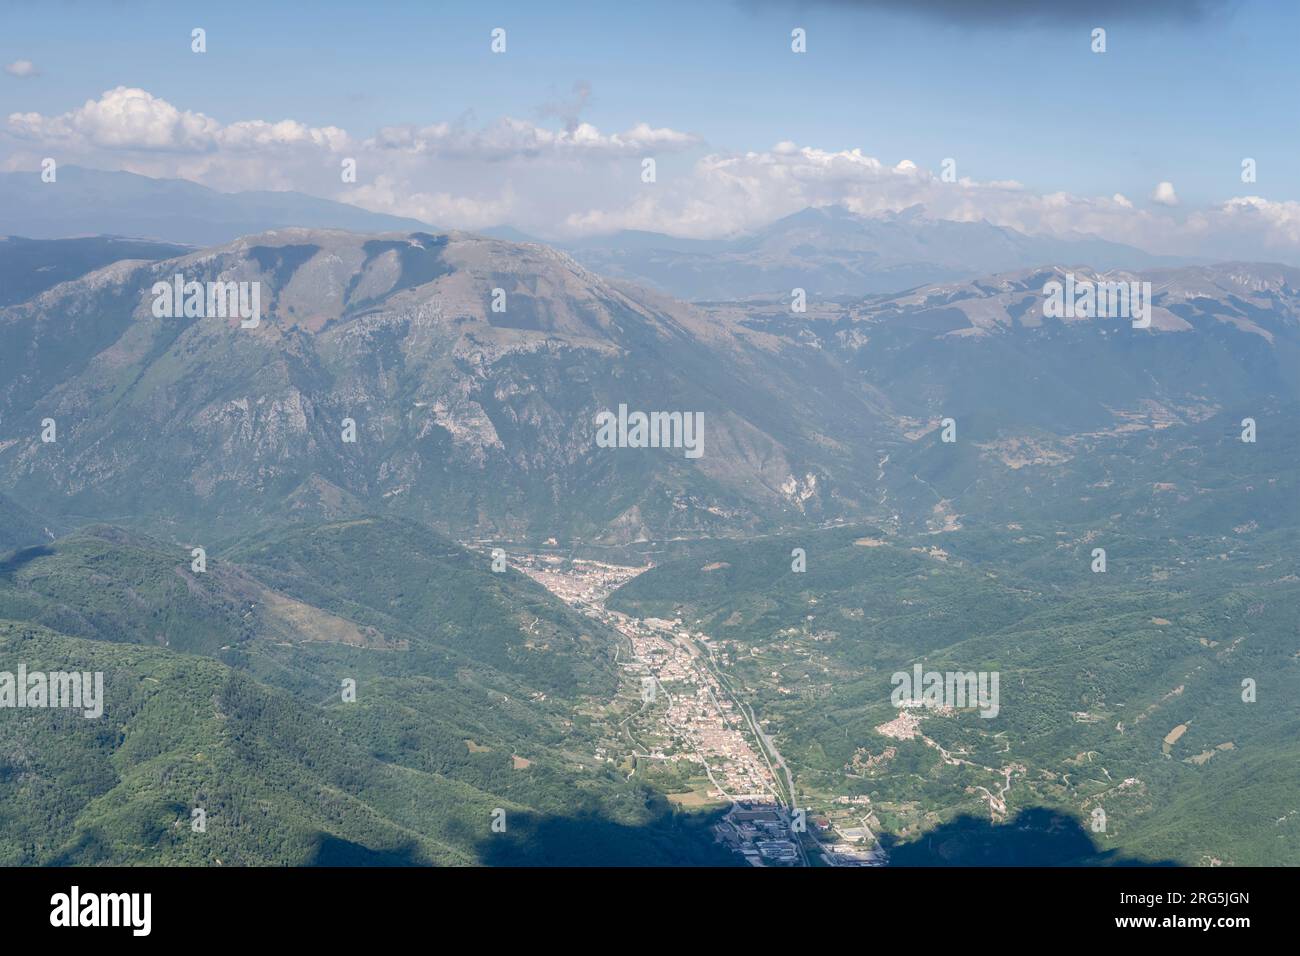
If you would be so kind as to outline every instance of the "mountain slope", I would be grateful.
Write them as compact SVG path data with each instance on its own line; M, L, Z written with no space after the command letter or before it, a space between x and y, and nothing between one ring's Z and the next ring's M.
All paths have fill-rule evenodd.
M1231 264L1139 273L1057 267L1004 274L956 284L923 287L902 295L870 299L850 310L850 320L824 329L824 336L869 380L896 396L926 396L925 402L911 405L899 398L900 411L919 418L957 411L983 435L1012 423L1068 433L1116 426L1127 417L1199 421L1216 411L1273 396L1289 401L1300 398L1300 272L1284 266ZM1044 286L1072 275L1079 281L1151 282L1150 329L1135 329L1127 318L1057 319L1043 316ZM962 364L959 375L935 374L954 363Z
M196 515L238 527L261 515L332 517L385 506L453 529L564 536L576 532L627 540L675 529L754 524L853 508L863 444L848 440L873 428L877 396L833 373L821 351L706 317L680 303L599 279L558 251L455 234L358 237L349 234L287 230L156 264L119 263L0 312L0 333L11 346L0 359L1 464L28 500L49 502L58 514L149 515L156 521ZM197 281L260 281L264 316L258 329L240 329L236 320L153 317L150 288L180 273ZM634 410L704 414L704 455L688 459L683 448L639 449L597 447L595 416L623 404ZM47 416L63 423L57 443L32 442ZM343 442L344 418L356 422L356 442ZM851 479L837 491L831 470Z
M0 657L33 670L103 671L103 717L93 720L59 709L6 710L0 729L0 860L6 863L405 864L526 863L561 857L584 863L731 862L714 850L700 820L673 812L664 799L631 782L594 754L612 735L604 710L623 708L610 635L568 611L519 574L489 572L486 561L420 529L372 520L295 531L245 545L249 567L214 555L205 573L190 572L188 551L103 527L24 553L0 570ZM360 567L370 574L361 593L333 572ZM582 832L603 834L601 841L565 847L551 841ZM192 832L189 813L196 805L208 811L208 832ZM279 590L252 573L284 576L297 593ZM489 829L496 807L508 814L505 835ZM77 629L81 636L60 635L36 620ZM332 611L301 599L310 590ZM340 693L346 680L355 690L354 701Z
M1109 854L1189 864L1284 865L1300 852L1294 781L1300 711L1291 690L1300 678L1290 623L1300 608L1294 523L1266 534L1160 536L1133 534L1121 512L1102 525L1064 523L1049 512L1044 519L1030 514L1005 529L900 537L867 526L753 541L704 544L641 575L614 594L610 606L631 615L674 619L702 633L727 682L742 689L792 769L802 802L817 812L835 811L847 798L886 844L927 837L966 817L996 824L1045 807L1077 821L1087 831L1097 808L1107 816L1092 862L1106 862ZM894 673L924 671L999 674L1000 692L990 719L968 709L911 712L893 705ZM1109 573L1090 573L1090 550L1100 544L1110 551ZM981 863L954 846L940 862ZM806 572L791 572L793 547L806 550ZM1247 677L1260 688L1257 702L1242 697Z
M50 535L43 520L5 495L0 494L0 556L13 549L37 544L46 541Z
M461 536L622 544L691 534L742 533L867 516L926 520L934 503L895 493L914 478L963 477L976 450L999 447L1010 471L1056 440L1115 439L1130 430L1201 421L1218 414L1261 415L1300 399L1300 280L1285 267L1237 264L1127 274L1045 267L845 303L813 300L807 313L790 313L788 301L731 303L699 308L594 275L560 251L457 234L359 235L286 229L159 263L119 262L0 312L0 464L7 493L57 520L103 518L229 538L268 520L324 520L375 512L405 515ZM1151 281L1154 301L1149 329L1113 319L1062 320L1043 317L1043 286L1072 270L1081 278ZM150 289L181 274L189 281L260 282L263 316L257 328L244 329L236 319L155 318ZM700 414L702 455L677 448L606 448L598 444L597 414L624 405L632 412ZM931 456L941 419L959 421L959 442ZM40 441L47 418L60 426L57 442Z

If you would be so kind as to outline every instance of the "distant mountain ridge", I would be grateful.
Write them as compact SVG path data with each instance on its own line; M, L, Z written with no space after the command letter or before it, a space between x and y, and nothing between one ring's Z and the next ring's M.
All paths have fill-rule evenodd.
M919 206L880 216L862 216L836 205L805 208L746 234L728 239L692 239L633 229L571 240L540 240L506 224L478 230L479 234L507 241L545 244L568 251L576 260L601 275L635 281L685 300L728 300L788 293L796 287L821 296L849 296L896 292L922 285L1057 263L1079 263L1095 269L1145 269L1193 264L1193 260L1153 255L1135 247L1098 238L1033 236L984 221L955 221L931 217ZM43 183L36 172L0 172L0 233L47 240L100 235L127 236L195 246L218 246L246 236L284 228L340 229L363 233L435 231L429 224L291 191L222 193L187 180L150 178L127 172L95 170L71 165L60 167L56 183Z
M197 246L219 245L247 235L284 227L333 228L359 232L377 232L431 228L418 220L372 212L362 208L291 191L259 191L223 193L184 179L155 179L127 172L98 170L70 165L59 166L55 183L43 183L38 172L0 172L0 233L45 240L94 235L129 236Z
M560 244L594 271L647 283L682 299L733 299L789 292L802 287L810 294L837 296L895 292L925 284L1056 263L1082 263L1099 270L1118 268L1140 269L1187 264L1188 260L1153 255L1131 246L1094 238L1062 239L1029 235L984 221L966 222L930 218L918 206L882 217L859 216L840 206L808 207L747 235L728 240L696 240L632 231Z
M24 301L56 285L112 263L126 259L156 260L175 257L190 251L189 247L179 244L105 236L59 239L32 239L16 236L0 236L0 307Z

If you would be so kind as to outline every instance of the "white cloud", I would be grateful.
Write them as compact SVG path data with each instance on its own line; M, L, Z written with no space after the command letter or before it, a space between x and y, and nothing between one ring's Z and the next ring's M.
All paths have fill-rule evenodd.
M365 142L368 147L454 159L474 159L491 162L547 156L575 156L584 154L637 155L681 150L696 144L697 138L689 134L666 128L652 128L643 122L622 133L604 134L589 123L578 123L558 132L527 121L504 117L482 129L473 129L462 123L443 123L422 127L402 126L381 128L373 138Z
M24 78L35 77L40 75L39 71L33 62L27 59L18 59L4 66L4 70L7 74L15 77Z
M218 144L223 148L255 150L276 147L305 146L335 153L341 152L351 146L351 140L346 131L333 126L317 128L306 126L290 119L272 123L260 120L234 122L218 132Z
M314 129L291 120L270 123L260 120L233 123L225 126L202 113L182 110L144 90L120 86L103 94L98 100L87 100L82 107L53 117L35 113L12 113L8 119L9 128L17 137L73 148L147 151L208 152L224 148L246 149L305 144L332 150L342 149L347 143L346 132L333 127Z
M1273 201L1257 196L1233 197L1216 206L1189 214L1186 227L1196 239L1203 254L1219 259L1278 260L1295 263L1300 262L1300 201Z
M200 112L184 110L139 88L117 87L63 114L12 113L6 128L18 148L5 164L15 169L33 165L52 151L64 161L161 177L182 177L222 190L296 189L446 226L480 228L509 220L525 229L554 230L554 223L595 196L614 205L639 174L639 157L680 152L698 144L697 136L644 122L610 134L576 117L589 95L580 86L578 99L565 109L549 108L550 113L565 113L563 129L505 116L484 126L467 117L444 123L384 127L367 138L356 138L337 126L312 127L291 119L274 122L254 118L224 124ZM357 161L357 184L342 185L338 166L344 157Z
M1179 205L1179 201L1174 188L1173 184L1167 181L1162 181L1156 185L1151 197L1151 201L1158 204L1171 207Z
M1283 202L1272 201L1256 196L1232 198L1212 211L1217 224L1221 227L1233 222L1252 222L1266 226L1264 233L1266 240L1283 244L1300 245L1300 202L1291 201Z
M88 146L115 149L179 149L198 150L214 148L219 123L201 114L179 110L167 102L139 89L120 87L104 93L99 100L89 100L80 108L55 116L47 116L37 113L12 113L8 119L9 128L19 137L64 146Z
M966 221L984 220L1032 234L1099 237L1160 253L1300 261L1300 203L1275 202L1259 197L1236 197L1215 207L1181 211L1172 183L1157 185L1151 205L1140 209L1124 194L1096 197L1034 192L1015 181L959 179L951 184L906 158L891 164L857 149L829 150L782 140L767 150L701 153L698 136L642 121L620 132L605 132L577 117L590 92L580 85L573 103L538 110L564 122L560 128L505 116L484 125L467 116L441 123L385 127L364 137L334 126L312 127L292 119L221 122L200 112L184 110L141 89L118 87L63 114L15 113L8 116L9 168L34 169L44 155L57 155L64 162L191 180L222 190L295 189L447 227L475 229L506 223L543 237L558 238L635 228L704 238L751 230L811 205L840 204L862 215L884 215L919 206L932 218ZM641 182L640 157L660 156L656 183ZM345 185L338 174L344 157L357 160L357 183Z
M479 199L466 196L456 196L449 192L412 192L403 186L392 176L381 174L372 183L360 184L352 191L337 197L368 209L416 218L426 222L448 225L469 230L486 228L510 221L518 209L513 188L507 185L500 195Z
M1032 233L1064 234L1082 232L1106 235L1119 241L1133 241L1144 219L1124 197L1089 199L1064 193L1036 194L1014 181L978 181L966 178L947 184L934 172L905 159L892 166L857 149L829 151L782 141L769 150L734 154L713 153L700 158L691 169L678 177L660 174L658 183L622 205L577 209L562 220L566 231L576 233L626 228L660 231L703 237L746 231L811 205L838 203L863 216L892 214L919 205L933 218L967 221L986 220Z

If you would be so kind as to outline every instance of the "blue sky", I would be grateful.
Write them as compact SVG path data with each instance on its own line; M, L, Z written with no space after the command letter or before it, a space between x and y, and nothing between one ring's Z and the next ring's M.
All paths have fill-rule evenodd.
M1137 19L1063 2L1060 21L991 14L961 23L944 13L901 13L846 1L658 3L313 3L306 14L288 4L227 2L208 9L168 3L38 4L5 7L0 61L31 60L37 77L0 76L0 112L60 116L118 86L138 88L182 111L198 112L218 122L291 119L310 127L339 127L360 140L382 127L457 121L484 127L505 116L559 129L564 123L543 104L571 99L575 82L591 88L579 118L607 134L643 123L694 135L694 145L659 156L664 171L685 171L702 156L768 151L781 141L830 153L857 149L889 166L905 159L937 174L943 157L956 158L959 175L981 181L1013 180L1036 193L1126 197L1141 208L1159 181L1174 183L1182 211L1249 194L1280 202L1300 201L1300 86L1294 46L1300 34L1300 5L1281 2L1224 3L1197 19L1161 14ZM0 157L16 168L35 146L0 137ZM502 168L497 188L536 189L526 174ZM188 49L191 26L208 30L208 53L198 57ZM508 53L492 56L488 32L498 25L508 31ZM808 54L791 54L789 32L796 25L808 30ZM1242 186L1239 164L1247 155L1258 161L1258 184ZM1107 29L1107 53L1090 52L1091 27ZM482 202L492 187L482 176L466 189ZM242 184L207 172L213 186L231 188ZM321 183L290 184L333 196ZM105 165L104 150L78 160Z

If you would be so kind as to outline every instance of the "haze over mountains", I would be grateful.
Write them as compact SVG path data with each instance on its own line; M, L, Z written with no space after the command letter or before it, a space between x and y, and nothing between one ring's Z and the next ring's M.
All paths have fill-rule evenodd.
M1060 238L1029 235L982 221L963 222L934 218L920 207L875 217L859 216L838 205L804 209L748 234L726 239L689 239L648 232L625 231L576 239L538 240L506 225L483 230L483 234L508 241L542 242L565 250L601 276L629 279L682 299L740 299L758 295L787 294L796 286L822 296L859 295L898 291L924 284L1051 264L1137 269L1185 264L1188 260L1153 255L1131 246L1090 237ZM0 173L0 234L45 240L73 236L116 235L198 246L220 245L242 237L284 227L341 229L355 232L436 231L437 226L295 192L222 193L184 180L154 179L129 173L62 166L56 188L33 188L35 173Z
M686 240L648 233L619 233L565 244L579 260L601 274L622 276L656 286L675 296L690 299L738 299L767 294L787 294L797 287L822 296L860 295L903 290L917 285L1049 264L1086 264L1100 270L1177 264L1179 260L1151 255L1133 247L1094 238L1064 239L1031 236L983 221L963 222L931 218L919 207L880 217L858 216L840 206L809 208L783 218L751 234L728 240Z

